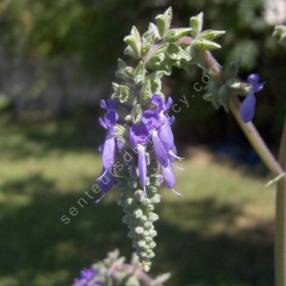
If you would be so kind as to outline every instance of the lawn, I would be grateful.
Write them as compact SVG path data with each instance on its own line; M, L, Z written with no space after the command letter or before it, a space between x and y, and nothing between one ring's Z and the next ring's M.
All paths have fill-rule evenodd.
M78 207L77 202L91 187L100 170L100 159L97 152L97 148L103 135L98 133L95 122L87 126L81 122L65 121L58 123L13 124L3 118L0 122L0 230L0 286L60 286L69 285L80 269L103 257L107 251L119 248L124 255L130 256L130 246L125 227L121 222L121 211L114 202L116 189L99 206L90 201L85 208ZM252 170L216 156L202 148L192 148L185 151L186 160L177 164L182 170L177 169L178 183L177 190L183 194L181 198L163 188L161 191L163 199L158 209L160 219L157 225L159 234L157 238L158 246L153 271L155 273L172 271L172 277L168 285L179 286L266 286L273 285L273 216L274 194L273 189L263 188L269 178L253 175ZM77 205L77 215L71 216L68 209ZM70 220L67 225L62 222L61 217L68 214Z

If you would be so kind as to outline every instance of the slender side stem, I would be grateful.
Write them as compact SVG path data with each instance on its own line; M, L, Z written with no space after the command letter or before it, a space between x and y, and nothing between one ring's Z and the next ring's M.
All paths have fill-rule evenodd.
M229 107L237 122L247 138L252 146L256 151L262 160L272 173L277 176L284 174L284 170L278 162L265 143L261 136L252 122L246 123L243 122L240 115L240 103L236 95L232 94L229 97ZM205 62L211 70L212 73L215 79L220 82L223 82L223 80L220 66L213 56L212 56L210 52L203 52L202 56Z
M279 181L277 185L276 200L276 225L275 246L275 268L276 286L286 286L286 181L285 177ZM282 166L286 169L286 116L285 119L281 141L280 148L279 157L279 161Z
M230 110L234 116L239 125L252 146L256 151L262 160L271 172L276 176L280 176L284 174L284 170L278 162L265 143L261 136L252 122L247 123L247 124L243 122L240 116L240 102L235 94L231 94L229 97L229 106ZM214 79L223 84L224 82L222 72L222 68L216 59L212 55L209 51L201 52L201 57L209 69ZM180 39L180 43L184 45L190 45L193 39L191 37L185 36Z

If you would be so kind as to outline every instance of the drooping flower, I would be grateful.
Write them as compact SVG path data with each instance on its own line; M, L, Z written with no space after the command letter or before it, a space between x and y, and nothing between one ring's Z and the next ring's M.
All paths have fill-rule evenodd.
M247 83L248 82L250 86L250 90L246 97L243 101L240 108L240 113L241 117L245 123L252 121L255 115L256 101L255 93L256 93L262 90L264 86L264 83L260 82L260 76L257 74L250 74L247 79Z
M174 188L176 184L176 179L173 168L172 163L173 162L169 161L167 167L162 166L162 171L161 171L163 179L163 183L166 187L170 189L174 189Z
M168 153L169 157L174 160L174 159L181 160L182 158L178 156L177 155L176 147L174 143L174 136L171 127L175 120L174 117L170 117L167 113L171 107L173 103L173 101L170 97L165 101L163 97L158 94L156 94L152 97L151 101L156 108L155 109L160 119L161 124L159 129L158 130L158 134Z
M174 122L174 118L170 117L167 113L171 106L173 102L171 98L169 98L165 101L163 97L159 94L155 94L150 101L153 105L153 109L152 107L143 113L142 121L147 128L150 135L151 136L155 154L157 159L161 164L161 171L163 178L163 183L167 188L172 189L175 187L176 181L175 176L172 165L174 160L183 158L178 157L177 154L176 147L174 143L174 138L171 126Z
M147 169L146 156L145 151L146 153L146 146L148 142L149 133L147 127L142 123L139 123L132 125L130 129L130 134L129 134L131 146L138 152L138 165L139 177L140 183L144 190L145 190L147 174Z
M114 128L117 122L119 117L117 112L115 110L111 109L107 109L106 113L103 117L99 119L99 122L102 127L107 130L105 141L102 148L102 161L104 170L101 175L98 179L100 180L107 172L111 172L112 167L115 161L116 139L115 140Z

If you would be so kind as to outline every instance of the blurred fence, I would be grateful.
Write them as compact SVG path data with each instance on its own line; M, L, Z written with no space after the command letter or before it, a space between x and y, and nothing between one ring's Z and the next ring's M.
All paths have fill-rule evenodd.
M81 65L70 60L55 63L46 59L40 59L32 61L18 55L12 55L6 47L0 46L0 96L7 98L12 106L13 111L17 114L29 111L38 112L43 114L47 113L48 115L63 113L80 105L86 106L91 105L95 105L102 94L104 90L104 84L92 82L91 80L86 80L84 76L81 72Z

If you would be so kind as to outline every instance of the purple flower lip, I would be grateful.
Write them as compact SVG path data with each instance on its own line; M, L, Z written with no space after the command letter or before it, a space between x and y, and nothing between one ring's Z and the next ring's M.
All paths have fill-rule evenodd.
M160 121L160 117L158 112L154 111L155 110L147 109L143 114L142 121L150 132L151 129L157 129L161 126L163 122Z
M240 108L240 115L242 119L245 123L252 121L255 115L256 104L256 100L255 93L259 92L260 91L264 88L265 83L261 82L260 81L260 76L257 74L250 74L247 79L247 83L248 82L250 86L250 90L243 101Z
M136 148L138 144L145 145L148 143L149 132L148 131L147 127L142 123L138 123L131 126L129 136L130 138L130 142L133 148L137 149Z
M119 116L117 112L113 110L110 110L106 112L106 113L103 117L99 118L99 122L102 127L107 130L110 129L112 129L116 124L119 118Z
M173 103L173 102L172 98L169 97L165 102L164 99L161 95L157 94L154 94L151 100L151 103L155 106L155 110L158 112L164 112L168 111L171 107Z

